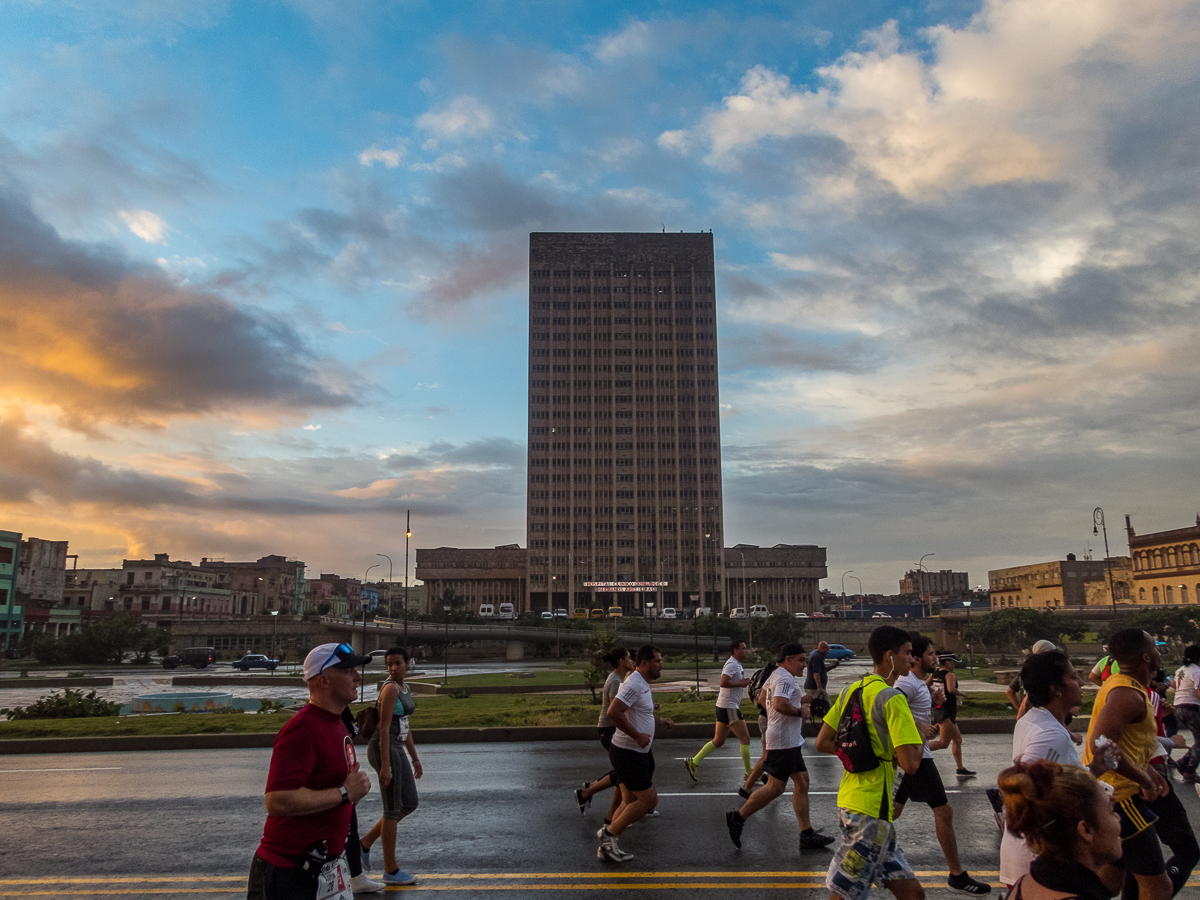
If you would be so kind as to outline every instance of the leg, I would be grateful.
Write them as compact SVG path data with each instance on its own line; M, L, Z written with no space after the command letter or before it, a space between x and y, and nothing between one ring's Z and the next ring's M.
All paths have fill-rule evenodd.
M738 812L744 820L763 808L782 794L786 787L785 783L774 776L770 776L766 785L755 791L748 800L747 799Z
M652 786L645 790L628 792L632 795L631 802L624 804L611 825L607 826L608 832L615 836L620 836L626 828L640 820L657 806L658 800L656 789Z
M617 814L623 803L623 797L622 790L620 785L615 785L613 789L611 803L605 819L605 824L610 824L614 821Z
M960 859L955 832L953 826L953 808L947 803L933 809L936 835L945 857L950 875L961 875L964 871Z
M793 774L793 795L792 799L793 807L799 826L802 832L808 831L812 828L809 810L809 775L807 771Z
M745 772L748 777L752 769L750 754L750 736L747 724L744 720L739 718L734 721L730 724L729 728L739 740L739 749Z
M1172 852L1172 857L1166 861L1166 872L1172 883L1172 894L1176 894L1186 883L1193 869L1200 860L1200 848L1183 805L1172 788L1171 793L1150 803L1151 809L1159 816L1154 827L1159 838Z
M925 900L925 891L918 880L912 879L895 879L884 882L884 884L897 900Z
M757 783L761 777L766 757L765 751L753 766L743 785L743 789L749 793Z
M396 842L397 828L399 819L385 817L382 821L381 835L385 874L394 872L399 868L396 859Z
M345 850L349 869L352 878L362 873L361 848L358 831L356 809L352 808L349 830Z
M702 760L723 745L730 727L722 721L716 721L714 739L702 747L694 757L685 760L685 766L692 779L696 780L696 769Z
M381 836L384 819L380 818L366 835L362 836L360 842L363 847L369 850Z
M610 773L605 775L604 777L596 781L591 782L585 787L580 790L581 795L584 800L589 800L596 794L613 786Z

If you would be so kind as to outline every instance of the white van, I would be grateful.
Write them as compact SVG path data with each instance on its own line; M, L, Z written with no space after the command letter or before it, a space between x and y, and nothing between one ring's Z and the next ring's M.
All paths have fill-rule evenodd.
M750 612L750 617L769 617L769 612L766 605L752 605Z
M514 605L511 603L506 602L500 604L497 618L510 620L515 618Z
M734 608L730 614L730 618L737 619L743 619L748 618L746 610L747 609L739 607L740 608Z
M495 616L495 610L493 604L482 604L479 609L478 616L481 618L491 618Z
M664 619L677 619L677 612L676 608L670 607L665 607L661 609L660 617Z

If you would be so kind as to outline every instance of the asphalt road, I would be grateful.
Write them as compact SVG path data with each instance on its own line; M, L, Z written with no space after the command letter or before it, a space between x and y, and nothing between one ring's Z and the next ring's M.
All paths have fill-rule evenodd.
M699 785L691 783L681 762L700 742L662 739L655 744L661 815L628 829L620 844L637 858L623 867L597 861L595 837L607 803L601 796L586 817L578 813L570 791L582 781L604 774L607 762L598 745L580 742L432 746L422 754L421 808L400 826L400 862L421 879L414 891L497 892L506 896L579 896L581 891L616 898L668 893L673 897L710 897L723 890L752 890L755 897L822 896L828 851L797 851L798 830L786 796L748 822L740 851L729 842L723 814L734 807L742 766L730 744L701 764ZM244 896L245 875L264 820L262 793L269 757L267 749L18 756L0 758L0 825L5 851L0 857L0 897ZM937 760L952 798L962 856L970 872L995 883L1000 838L983 792L1008 760L1009 736L968 736L965 760L980 776L960 783L947 752ZM933 896L944 896L945 868L927 808L912 804L900 821L901 845ZM835 758L810 753L814 824L832 834L835 830L834 797L841 769ZM365 831L381 811L375 790L359 806ZM1189 787L1179 791L1194 821L1200 821L1200 801ZM1197 887L1184 892L1200 898Z

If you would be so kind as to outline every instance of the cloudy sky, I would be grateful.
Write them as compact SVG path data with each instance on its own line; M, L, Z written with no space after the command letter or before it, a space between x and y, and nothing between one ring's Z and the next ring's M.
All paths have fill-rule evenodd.
M0 2L0 527L63 541L90 567L163 551L180 558L294 555L318 570L361 576L381 551L402 566L404 511L413 510L414 547L524 544L527 233L546 229L715 232L727 542L828 546L832 589L851 568L867 590L889 592L919 557L986 582L986 569L1104 550L1091 534L1092 508L1105 508L1113 552L1124 552L1123 514L1142 532L1187 526L1200 508L1197 276L1200 249L1200 2L1056 0L675 3L218 1Z

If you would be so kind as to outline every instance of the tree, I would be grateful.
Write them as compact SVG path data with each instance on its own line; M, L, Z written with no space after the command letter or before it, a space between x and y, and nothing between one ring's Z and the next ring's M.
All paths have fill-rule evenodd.
M1114 623L1114 629L1134 627L1140 628L1164 639L1168 637L1178 639L1186 644L1196 643L1200 638L1200 626L1197 622L1200 617L1200 611L1193 607L1184 608L1146 608L1123 618L1119 623Z
M1044 639L1061 642L1065 639L1079 639L1087 629L1086 624L1074 617L1050 611L1027 608L1006 608L981 616L975 620L965 633L966 640L973 644L978 643L998 650L1015 651L1031 647L1037 640Z
M793 642L802 642L806 629L806 624L804 620L796 618L786 613L777 613L765 619L756 619L753 623L753 631L755 643L760 648L770 648L778 644Z

